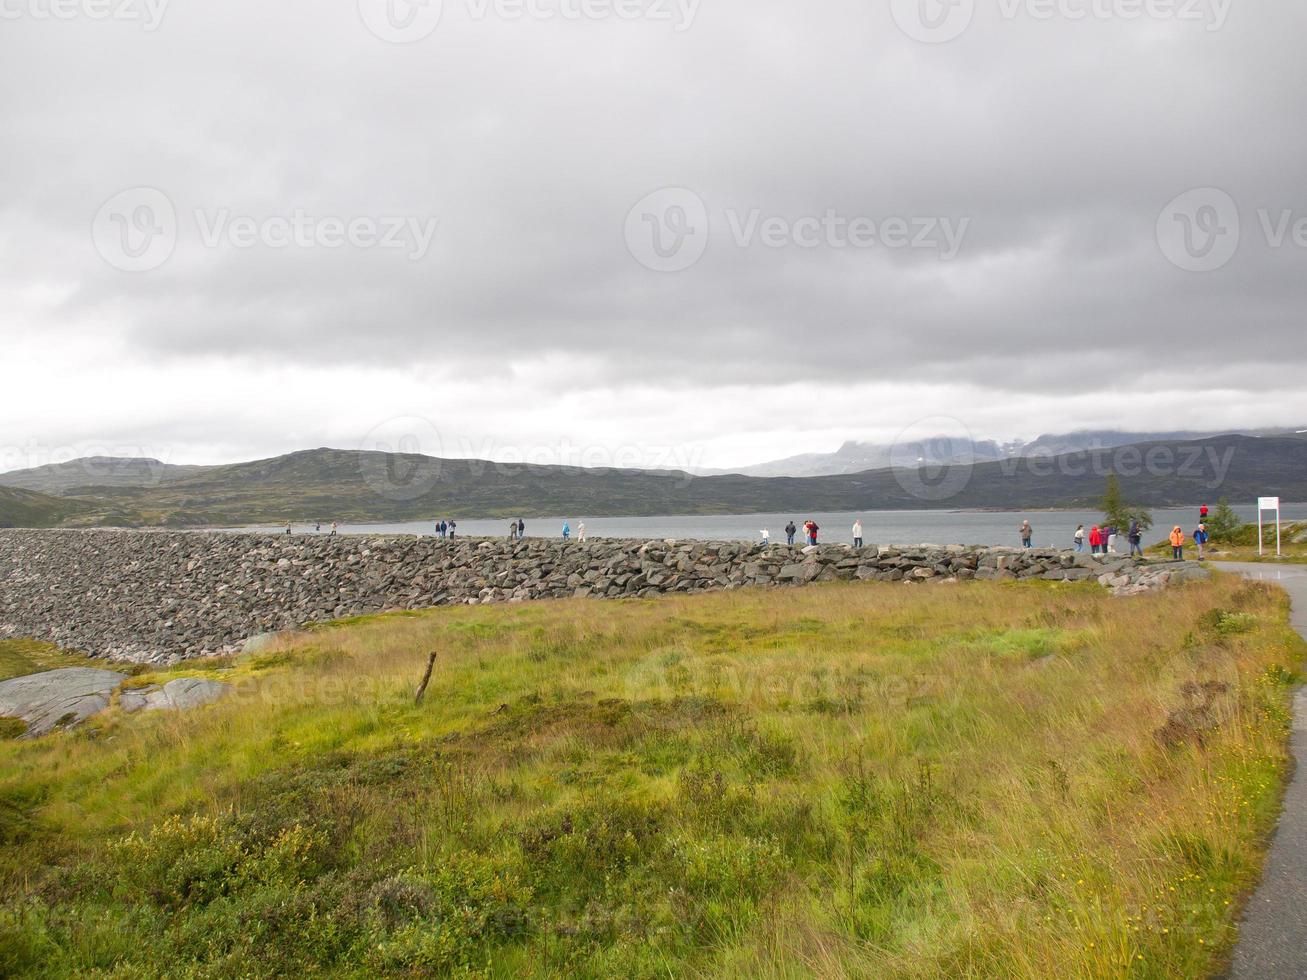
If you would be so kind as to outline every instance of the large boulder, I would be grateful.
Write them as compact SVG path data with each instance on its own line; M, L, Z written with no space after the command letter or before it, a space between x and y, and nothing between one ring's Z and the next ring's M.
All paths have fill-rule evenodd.
M0 716L19 718L28 724L28 736L43 735L56 728L74 725L108 708L112 694L128 676L112 671L89 668L63 668L0 682Z
M120 705L126 711L171 709L184 710L201 706L217 701L232 690L229 684L196 678L178 678L166 683L161 687L155 686L134 690L124 691L120 698Z

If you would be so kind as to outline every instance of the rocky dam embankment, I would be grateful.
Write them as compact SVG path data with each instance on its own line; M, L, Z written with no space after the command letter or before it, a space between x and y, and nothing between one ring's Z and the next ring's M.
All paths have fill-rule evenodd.
M276 536L236 533L93 530L0 530L0 638L29 637L110 660L158 663L236 651L252 636L357 615L391 610L562 597L637 598L748 587L791 587L836 580L900 582L1030 579L1096 581L1124 596L1207 574L1204 569L1188 563L1144 563L1118 556L1103 558L1058 551L949 546L891 547L829 545L806 549L721 542L527 539L519 542L426 537Z

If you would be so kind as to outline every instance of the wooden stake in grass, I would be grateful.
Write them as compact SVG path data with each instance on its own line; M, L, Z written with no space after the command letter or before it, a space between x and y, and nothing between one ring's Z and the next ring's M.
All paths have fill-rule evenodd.
M429 654L425 670L415 695L415 703L420 704L423 698L431 677L434 664L437 656L436 651Z

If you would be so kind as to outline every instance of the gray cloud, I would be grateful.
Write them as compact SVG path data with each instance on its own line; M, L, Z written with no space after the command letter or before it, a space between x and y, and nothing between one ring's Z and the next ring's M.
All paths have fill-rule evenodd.
M113 341L104 362L212 378L211 366L403 373L422 365L432 379L483 372L508 399L546 365L585 364L561 387L536 379L536 410L560 433L575 425L567 391L612 389L597 410L618 419L634 385L733 407L765 432L796 425L793 407L778 415L777 385L973 384L998 406L1017 392L1055 397L1153 384L1156 412L1204 413L1191 388L1242 391L1270 423L1307 409L1295 386L1307 354L1299 313L1307 299L1307 250L1265 242L1257 209L1306 209L1300 167L1307 154L1307 70L1299 52L1307 11L1290 5L1235 3L1221 29L1167 20L1007 19L983 4L968 31L948 44L920 44L897 29L888 3L833 0L809 7L768 0L704 0L687 31L659 22L476 19L467 0L446 0L443 22L422 42L394 46L370 34L353 3L173 3L153 33L134 23L18 17L0 24L0 118L8 143L0 159L0 297L27 311L7 332L36 331L58 346ZM204 246L201 230L218 213L272 220L298 211L317 217L438 219L430 249L419 260L382 248ZM957 257L941 262L937 249L737 246L730 224L755 211L763 218L942 218L968 225ZM177 247L159 269L124 274L97 255L89 229L102 203L138 185L163 190L178 212ZM652 190L688 187L706 204L712 234L702 260L682 272L656 273L634 259L623 236L628 210ZM1211 185L1238 203L1243 241L1230 263L1209 273L1184 272L1166 259L1155 238L1159 213L1177 194ZM217 404L168 438L209 447L225 409ZM973 400L966 410L1014 433L1030 430L1029 413L994 414ZM634 441L683 421L671 412L632 420ZM1115 410L1088 399L1067 424L1101 425ZM854 436L874 423L857 413L819 423ZM159 411L159 395L122 393L140 415ZM331 414L339 399L306 386L297 395ZM289 432L240 439L239 446L283 448ZM453 412L433 383L422 412ZM366 429L368 410L343 426ZM325 425L292 436L329 436Z

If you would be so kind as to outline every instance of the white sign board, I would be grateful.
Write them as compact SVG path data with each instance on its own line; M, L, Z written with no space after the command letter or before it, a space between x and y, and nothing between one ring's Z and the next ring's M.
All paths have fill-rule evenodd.
M1263 537L1263 528L1262 515L1267 512L1274 512L1276 523L1276 557L1282 557L1281 541L1280 497L1260 497L1258 507L1258 533L1259 557L1264 554Z

